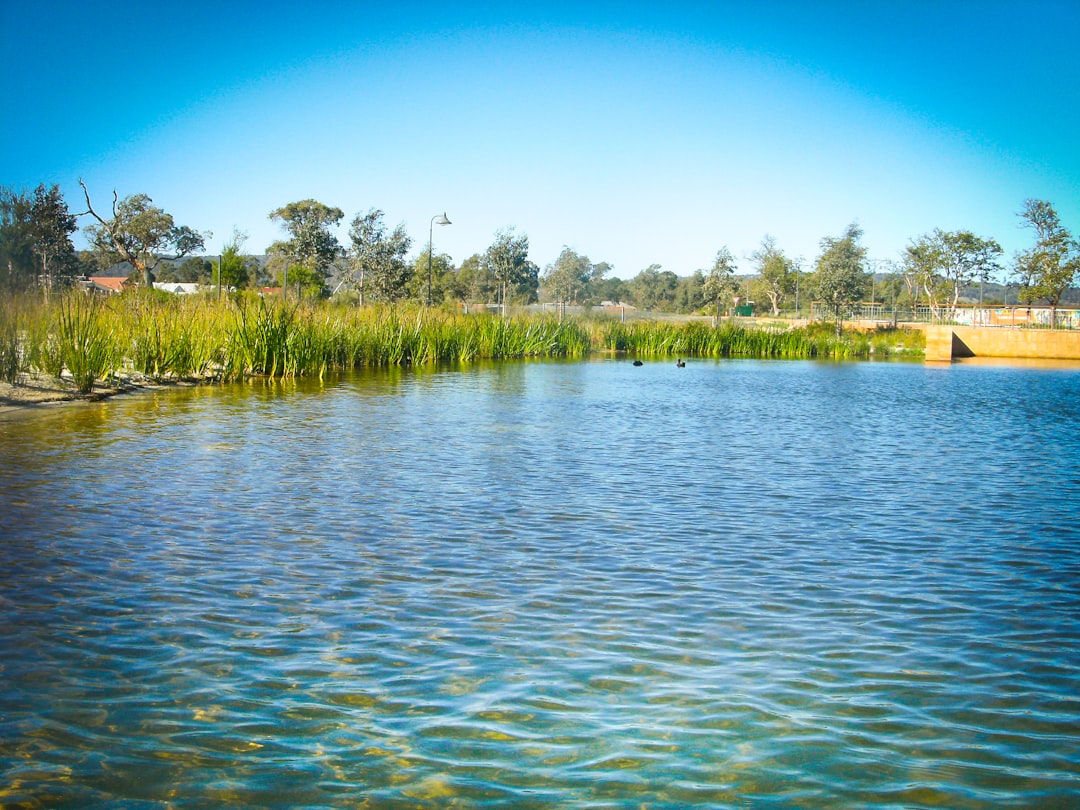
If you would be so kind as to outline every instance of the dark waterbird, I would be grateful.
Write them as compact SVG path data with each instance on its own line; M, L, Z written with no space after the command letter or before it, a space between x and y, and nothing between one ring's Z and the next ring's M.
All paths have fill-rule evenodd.
M677 364L676 364L678 368L684 368L685 366L685 362L680 358L681 359L677 359Z
M644 365L642 364L644 363L640 360L635 360L634 359L633 364L635 367Z

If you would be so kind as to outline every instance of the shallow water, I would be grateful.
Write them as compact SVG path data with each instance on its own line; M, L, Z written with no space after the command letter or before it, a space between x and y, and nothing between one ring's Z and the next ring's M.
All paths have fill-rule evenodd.
M515 363L433 372L383 371L330 380L180 390L36 411L0 423L0 804L166 806L552 807L805 806L1071 807L1080 803L1080 371L1020 368L736 361L645 364L602 361Z

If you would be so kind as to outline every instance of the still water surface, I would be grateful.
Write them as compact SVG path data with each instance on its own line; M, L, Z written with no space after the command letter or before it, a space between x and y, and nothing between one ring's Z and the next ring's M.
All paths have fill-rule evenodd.
M0 423L0 803L52 806L659 807L708 806L1076 807L1080 795L1080 371L982 367L737 361L645 364L602 360L570 363L517 363L433 372L375 372L324 381L171 391L25 414Z

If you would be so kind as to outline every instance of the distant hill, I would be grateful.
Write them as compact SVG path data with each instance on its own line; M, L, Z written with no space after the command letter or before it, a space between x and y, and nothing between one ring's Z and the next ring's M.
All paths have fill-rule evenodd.
M112 265L108 268L94 273L94 275L104 277L120 277L125 278L131 274L134 268L127 261ZM165 259L160 263L158 270L168 266L173 267L178 267L192 258L205 260L215 263L219 261L220 254L210 255L186 256L178 260L172 259ZM267 255L252 255L258 262L260 267L266 266L268 259Z

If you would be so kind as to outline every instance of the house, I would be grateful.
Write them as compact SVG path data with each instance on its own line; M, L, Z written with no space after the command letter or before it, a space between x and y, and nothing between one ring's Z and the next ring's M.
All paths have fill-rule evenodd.
M97 292L104 292L110 294L117 294L125 290L134 288L135 284L125 277L115 276L92 276L87 279L90 285L89 290Z
M188 295L198 293L201 285L195 283L171 282L153 282L154 289L159 290L179 295Z

